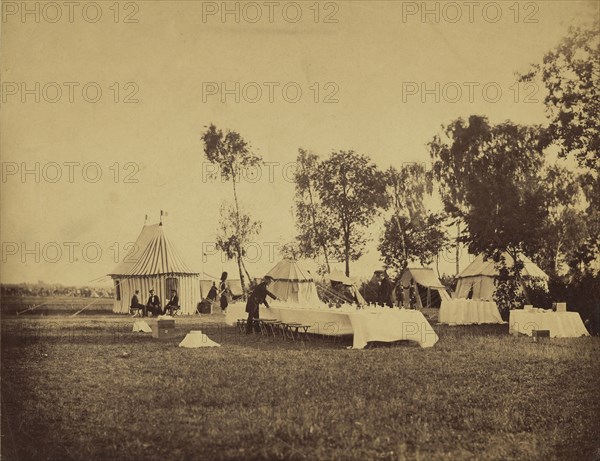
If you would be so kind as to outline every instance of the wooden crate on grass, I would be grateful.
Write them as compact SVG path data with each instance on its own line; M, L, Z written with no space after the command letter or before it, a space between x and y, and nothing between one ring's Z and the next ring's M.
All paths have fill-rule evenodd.
M173 337L177 332L174 319L163 319L159 320L155 320L151 322L152 336L159 339Z
M550 338L550 330L532 330L532 335L534 342L538 341L542 338Z

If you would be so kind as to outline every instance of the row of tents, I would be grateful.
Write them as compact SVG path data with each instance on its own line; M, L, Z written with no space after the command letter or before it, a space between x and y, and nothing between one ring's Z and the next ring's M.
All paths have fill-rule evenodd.
M165 234L163 224L144 225L134 246L119 265L109 274L115 285L114 313L128 313L131 298L137 289L144 297L152 287L162 300L169 298L172 288L178 291L182 314L194 314L199 301L205 298L213 284L218 282L217 274L212 275L193 271L187 266L175 247ZM318 295L316 279L296 261L283 259L268 273L275 281L270 289L279 298L295 304L313 305L322 303ZM494 262L478 255L457 278L457 286L453 297L458 298L471 297L475 299L492 300L495 288L494 279L498 275ZM406 291L412 287L417 307L439 306L442 300L451 298L449 293L431 268L410 268L402 273L399 282ZM361 304L366 303L355 283L338 269L327 276L332 286L341 285L353 300ZM546 283L549 277L528 258L524 257L523 280L534 279ZM234 295L242 295L242 288L239 280L229 279L229 287ZM512 258L506 254L507 264L512 264ZM408 303L409 296L403 297Z

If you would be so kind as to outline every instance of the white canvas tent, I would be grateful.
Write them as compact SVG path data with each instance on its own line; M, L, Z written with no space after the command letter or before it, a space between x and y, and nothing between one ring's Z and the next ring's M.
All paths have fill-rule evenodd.
M427 307L439 307L442 300L448 300L450 297L445 287L434 273L433 269L421 267L408 267L403 272L400 279L400 283L403 289L403 294L402 305L407 308L410 304L410 287L413 287L418 308Z
M195 314L197 304L200 300L200 294L199 273L191 271L184 262L171 241L165 236L162 224L144 225L134 245L126 255L121 263L109 274L115 283L115 296L113 312L120 313L128 313L132 296L139 289L139 301L144 304L148 298L151 287L159 297L163 307L168 301L172 288L177 290L182 314Z
M485 259L484 254L479 254L457 277L457 285L454 298L467 298L470 290L473 289L473 294L471 298L492 301L495 290L495 285L494 281L499 274L493 259ZM524 255L518 256L524 262L524 267L521 274L524 280L535 279L542 281L547 288L548 275L543 272L537 265ZM512 257L505 252L504 255L508 267L514 266L514 261Z
M339 269L335 269L331 271L328 277L332 284L339 283L343 285L348 288L352 296L356 297L356 302L360 305L365 305L366 301L359 291L355 283L341 271Z
M266 274L275 280L269 288L269 289L275 296L286 303L295 304L305 307L315 307L322 303L318 297L317 290L313 277L309 272L301 267L297 261L287 259L283 259Z

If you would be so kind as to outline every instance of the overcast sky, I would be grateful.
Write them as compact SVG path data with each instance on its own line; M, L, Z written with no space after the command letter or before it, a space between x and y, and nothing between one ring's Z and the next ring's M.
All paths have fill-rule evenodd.
M483 113L493 122L545 123L542 88L514 86L516 71L524 71L559 41L570 24L581 23L599 12L593 2L428 2L429 12L423 19L420 2L321 2L225 3L231 12L222 17L222 2L178 1L136 1L114 6L114 2L80 2L70 8L63 3L29 2L25 13L21 2L2 2L2 194L1 198L2 282L41 281L82 285L109 272L124 255L125 246L136 239L147 213L156 223L161 209L168 211L164 227L190 266L215 275L228 266L216 254L203 262L203 252L211 254L222 200L232 201L231 184L207 180L200 135L208 123L238 131L271 166L255 181L240 183L241 204L264 224L257 242L263 253L249 268L253 276L261 276L279 260L268 249L293 240L295 232L292 214L294 188L284 167L295 160L299 146L325 156L333 150L353 149L369 156L382 168L407 162L429 162L426 144L445 124L460 116ZM352 275L369 274L381 264L375 246L381 227L373 226L369 254L351 266ZM454 264L442 264L444 272L452 272ZM23 168L33 171L23 177Z

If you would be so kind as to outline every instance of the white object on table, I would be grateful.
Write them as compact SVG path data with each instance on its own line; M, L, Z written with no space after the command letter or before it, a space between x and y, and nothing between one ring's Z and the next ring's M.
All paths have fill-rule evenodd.
M394 308L369 308L357 310L354 306L344 306L340 308L317 308L275 305L271 304L271 308L260 307L260 318L266 318L278 320L285 323L299 323L311 326L308 334L322 334L332 336L353 335L353 348L358 349L364 348L368 342L375 341L389 342L401 340L410 340L415 341L425 348L433 346L439 338L425 317L420 311ZM248 317L245 311L245 305L238 303L229 306L226 316L226 323L230 325L236 325L237 319Z

